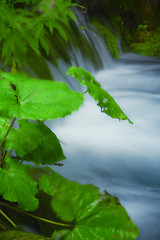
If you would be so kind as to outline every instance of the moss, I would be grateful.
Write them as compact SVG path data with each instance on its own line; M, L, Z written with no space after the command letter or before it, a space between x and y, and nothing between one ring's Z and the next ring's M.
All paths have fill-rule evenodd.
M137 41L132 43L130 46L130 50L136 53L144 55L153 56L160 56L160 28L156 28L158 29L150 30L146 29L142 30L138 29L136 34L137 36Z
M102 36L106 43L109 51L111 55L115 58L118 58L119 57L119 53L118 44L116 38L108 27L104 26L99 20L95 19L91 19L91 23L96 27Z
M132 44L131 45L131 50L135 53L142 54L140 55L154 56L154 46L149 43L134 43Z

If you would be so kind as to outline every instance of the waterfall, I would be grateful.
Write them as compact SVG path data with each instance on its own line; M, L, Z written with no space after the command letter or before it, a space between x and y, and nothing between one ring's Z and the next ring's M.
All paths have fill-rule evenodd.
M114 120L102 113L90 96L86 94L84 105L77 111L63 119L58 119L52 122L47 123L56 134L60 140L65 143L62 147L67 158L62 168L53 168L61 174L69 179L78 181L86 184L90 183L99 187L102 192L105 188L110 193L118 197L132 219L139 227L141 235L140 240L158 240L160 235L159 225L160 213L160 149L159 145L160 139L160 80L159 76L160 72L160 59L156 58L137 55L132 53L126 54L122 54L118 60L113 60L110 56L102 38L93 27L86 20L84 16L78 15L79 21L77 26L90 44L97 59L99 67L90 60L80 49L76 49L73 44L69 46L69 50L71 59L70 64L66 64L62 59L59 59L59 69L55 68L52 64L48 63L55 79L62 81L66 81L72 89L81 90L80 86L75 80L64 75L71 64L89 70L101 84L103 88L111 94L134 124L132 125L125 121ZM84 30L80 29L83 24Z
M75 47L74 43L69 43L68 46L68 50L70 58L70 63L66 63L64 59L60 58L58 61L58 67L53 65L51 62L47 61L49 67L54 79L57 81L64 81L68 84L70 88L76 90L80 90L80 86L79 83L69 77L65 75L65 74L71 65L72 66L80 67L94 74L99 70L97 69L107 69L112 68L113 63L114 61L109 52L105 42L101 35L100 34L94 26L90 24L86 18L88 17L79 11L75 9L75 12L78 18L78 22L76 24L78 30L85 40L79 48ZM91 57L87 55L87 53L82 51L83 47L86 43L85 41L87 41L92 51L92 60Z

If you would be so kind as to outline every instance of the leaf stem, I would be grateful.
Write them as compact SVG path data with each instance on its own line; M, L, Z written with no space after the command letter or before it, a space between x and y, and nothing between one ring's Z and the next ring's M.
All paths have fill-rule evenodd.
M16 118L14 118L11 123L3 139L2 138L2 142L0 144L0 150L2 153L0 159L0 167L2 167L4 163L4 160L6 156L6 150L4 154L3 153L3 149L5 141L8 135L10 130L13 126L15 121L16 121Z
M11 123L2 141L0 145L0 150L3 149L3 146L6 139L8 135L10 130L13 126L13 125L16 120L16 118L14 118Z
M2 214L2 215L6 220L7 218L7 220L12 226L16 228L18 226L4 213L0 208L0 214Z
M3 167L3 165L5 161L6 157L7 150L3 151L3 150L2 148L3 155L1 157L1 165L0 165L2 169Z
M8 158L9 155L10 157L10 155L13 151L13 149L10 149L7 154L7 151L5 151L5 153L3 157L3 160L1 161L1 165L3 168L3 163L6 161L4 160Z
M66 227L70 227L70 225L68 224L56 222L51 220L47 219L37 216L36 216L32 214L17 208L5 203L1 202L0 201L0 205L6 207L10 208L16 211L29 216L38 220L52 224Z

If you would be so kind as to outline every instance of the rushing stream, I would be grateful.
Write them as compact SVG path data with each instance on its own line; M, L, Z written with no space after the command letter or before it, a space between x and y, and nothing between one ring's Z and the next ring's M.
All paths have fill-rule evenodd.
M102 87L112 95L126 114L134 123L133 126L126 121L120 121L112 119L100 111L98 107L88 94L86 94L84 104L78 111L73 113L65 118L48 123L61 141L64 152L67 158L64 163L64 167L54 169L67 178L88 184L93 184L99 187L101 191L106 189L109 193L118 197L121 203L126 209L129 215L139 228L141 235L138 239L149 240L156 240L160 239L160 230L159 226L160 216L160 120L160 59L142 56L134 54L122 54L118 60L114 61L109 57L108 52L102 39L93 33L92 38L92 44L99 44L98 48L103 52L101 58L103 63L103 70L95 71L94 68L78 50L72 48L72 64L82 67L92 72L96 79L101 83ZM61 59L60 64L61 74L50 63L50 67L56 78L63 80L64 76L63 74L67 69L67 67ZM70 81L71 88L80 89L79 85L74 80L66 78L66 82Z

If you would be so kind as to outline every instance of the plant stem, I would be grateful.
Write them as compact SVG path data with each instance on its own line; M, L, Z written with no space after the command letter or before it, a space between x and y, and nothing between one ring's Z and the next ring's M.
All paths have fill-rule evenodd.
M8 135L10 130L13 126L15 121L16 121L16 118L14 118L11 123L2 141L0 145L0 151L2 151L2 154L0 160L0 167L2 167L4 163L4 161L6 154L6 150L4 155L3 153L3 149L5 141Z
M4 218L6 218L9 223L14 227L16 228L18 226L4 213L0 208L0 214L2 214Z
M10 149L8 152L8 154L6 150L3 156L3 158L1 162L1 166L3 169L3 163L4 165L5 159L7 159L9 155L10 157L10 155L13 151L13 149Z
M36 216L32 214L22 210L15 207L11 206L8 204L1 202L0 201L0 205L6 207L10 208L16 211L29 216L38 220L46 222L52 224L66 227L70 227L70 225L68 224L56 222L51 220Z
M6 139L8 135L10 130L13 126L13 125L16 120L16 118L14 118L11 123L2 141L0 145L0 150L3 149L3 146Z
M5 161L6 157L7 150L3 151L5 149L2 149L3 156L2 154L1 159L1 166L0 164L1 168L3 168L3 165Z

